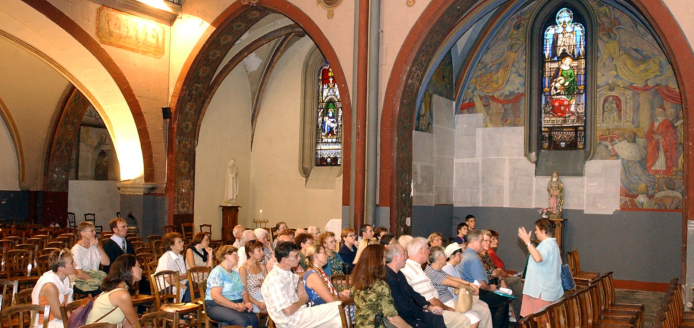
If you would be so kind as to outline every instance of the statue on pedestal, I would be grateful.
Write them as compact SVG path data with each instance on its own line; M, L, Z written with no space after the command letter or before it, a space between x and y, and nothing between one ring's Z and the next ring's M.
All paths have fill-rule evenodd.
M226 172L226 176L225 197L222 205L228 205L237 204L238 188L238 169L235 163L235 159L231 159L228 164Z
M549 196L549 206L550 218L561 218L563 209L564 199L564 186L556 171L552 175L548 184L547 189Z

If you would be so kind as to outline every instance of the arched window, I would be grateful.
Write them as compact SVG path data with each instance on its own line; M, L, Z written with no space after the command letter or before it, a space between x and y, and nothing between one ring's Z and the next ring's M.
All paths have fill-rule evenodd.
M583 0L565 1L545 1L537 7L530 19L533 23L529 30L528 39L530 44L529 55L526 59L526 94L528 94L527 157L536 164L535 175L540 176L548 176L556 171L561 175L584 176L585 163L594 156L596 137L595 105L596 91L596 74L597 57L595 19L590 7Z
M586 99L585 84L585 69L586 65L585 46L585 29L583 24L574 21L574 14L569 8L562 8L557 11L555 22L544 29L543 41L543 65L541 105L541 125L542 129L541 146L542 150L576 150L585 148Z
M341 165L342 159L342 107L339 93L330 65L326 62L319 71L318 78L318 98L316 129L315 158L315 166L337 166Z

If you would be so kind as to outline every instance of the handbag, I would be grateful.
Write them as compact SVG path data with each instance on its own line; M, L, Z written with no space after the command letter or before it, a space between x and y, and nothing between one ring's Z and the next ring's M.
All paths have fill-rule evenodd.
M383 327L384 328L396 328L396 326L391 323L386 317L384 317L382 313L376 314L376 315L374 319L374 324L375 328Z
M90 294L89 297L81 300L80 306L73 310L68 319L68 324L67 328L77 328L85 325L89 314L93 307L94 302L95 298L92 298ZM96 323L107 316L114 311L118 307L114 307L114 308L102 316L93 323Z
M576 288L576 285L571 273L570 269L568 264L562 264L561 269L561 281L562 287L564 291L568 291L572 290Z
M472 293L466 288L459 288L454 290L458 297L455 303L454 308L456 312L464 313L470 311L472 307L473 300Z

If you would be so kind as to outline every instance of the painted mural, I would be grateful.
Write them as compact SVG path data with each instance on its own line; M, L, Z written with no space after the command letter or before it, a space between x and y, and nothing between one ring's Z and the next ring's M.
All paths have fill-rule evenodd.
M620 10L598 1L592 1L598 20L598 95L596 112L598 139L596 159L612 159L622 161L620 197L622 209L682 209L683 169L683 126L681 101L675 76L665 56L656 41L646 29Z
M424 98L417 111L415 126L415 130L422 132L433 133L433 112L431 109L431 96L435 94L451 100L455 99L454 94L453 69L452 57L449 51L444 57L432 76L424 95Z
M483 114L485 127L508 127L523 126L524 122L523 109L525 98L525 67L526 45L526 32L534 4L521 10L504 23L496 34L491 40L485 53L473 70L463 96L462 104L458 110L458 114L472 114L479 113Z
M618 160L622 162L620 194L621 209L678 210L682 208L683 168L683 136L684 128L681 100L675 76L665 55L649 31L625 13L601 1L589 0L596 14L598 27L597 98L595 112L598 140L595 159L606 160ZM457 114L482 113L484 117L483 127L524 126L522 111L525 88L525 57L527 53L525 35L534 5L521 10L504 23L487 47L478 64L474 67L463 93L461 105Z

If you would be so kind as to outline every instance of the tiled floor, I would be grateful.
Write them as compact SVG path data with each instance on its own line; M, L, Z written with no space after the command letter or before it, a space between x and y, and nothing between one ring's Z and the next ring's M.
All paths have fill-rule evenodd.
M615 300L619 303L636 303L645 305L644 324L644 328L653 327L653 321L655 318L655 313L659 308L661 303L664 299L666 293L656 292L638 291L634 290L616 289L615 292Z

